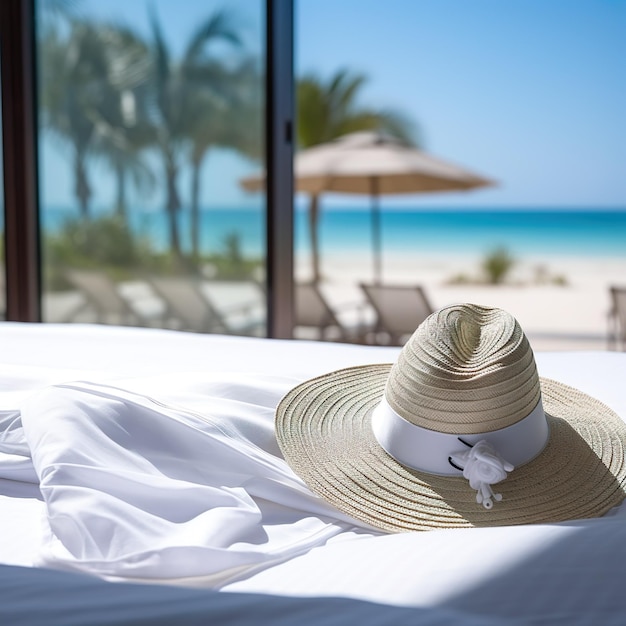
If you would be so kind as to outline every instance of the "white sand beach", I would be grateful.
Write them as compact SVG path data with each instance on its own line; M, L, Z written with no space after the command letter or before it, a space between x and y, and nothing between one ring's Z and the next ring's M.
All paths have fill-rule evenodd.
M528 257L517 260L505 284L493 285L480 283L482 258L458 255L388 254L383 257L383 283L390 285L422 285L434 309L455 303L466 302L502 308L514 315L522 326L534 350L545 351L614 349L608 337L608 313L611 307L609 288L613 285L626 286L626 257ZM373 319L373 312L367 308L359 282L373 282L372 255L352 252L341 254L326 254L321 260L322 281L320 287L346 326ZM79 292L44 294L45 321L95 322L93 310L82 310L84 299ZM122 292L144 318L159 326L164 311L163 304L142 281L131 281L123 286ZM231 292L220 291L219 302L229 312L241 308L241 299L251 300L245 284L232 286ZM308 254L296 256L295 271L297 280L304 281L311 279L311 263ZM464 283L453 280L460 275L466 275L470 280ZM262 313L262 300L257 307Z
M383 282L387 284L419 284L424 287L433 307L437 308L453 303L466 302L499 307L508 311L516 317L522 326L535 351L575 350L604 350L608 349L608 312L610 308L609 286L614 285L626 286L626 257L530 257L519 259L503 285L490 285L477 283L455 284L449 281L460 274L478 278L481 273L481 258L449 255L397 255L386 253L383 259ZM343 307L363 300L358 283L372 281L372 257L366 254L354 255L326 254L322 260L323 290L334 306ZM296 275L299 280L310 278L310 259L304 255L296 259Z

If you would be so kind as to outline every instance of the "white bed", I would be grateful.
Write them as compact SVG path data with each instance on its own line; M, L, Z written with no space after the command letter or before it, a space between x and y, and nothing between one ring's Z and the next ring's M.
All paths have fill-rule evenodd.
M394 362L399 349L298 341L269 340L90 325L41 325L3 322L0 331L0 624L20 624L251 623L358 624L623 624L626 617L626 504L602 518L544 525L385 534L347 517L311 493L281 457L273 435L273 409L283 394L304 379L346 366ZM598 398L626 420L626 354L609 352L536 353L540 376L559 380Z

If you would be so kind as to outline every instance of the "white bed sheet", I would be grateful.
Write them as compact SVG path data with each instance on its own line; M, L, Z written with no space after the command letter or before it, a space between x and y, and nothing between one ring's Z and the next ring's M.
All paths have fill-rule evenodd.
M603 518L559 524L387 535L363 527L310 494L280 459L271 432L272 410L282 393L301 380L345 366L394 360L398 349L185 334L168 331L91 326L36 325L5 323L0 325L0 416L15 428L6 430L0 446L0 562L21 565L44 564L94 573L109 579L158 580L221 588L227 591L301 595L345 596L398 605L448 607L482 615L518 615L531 621L550 612L552 623L593 616L597 623L611 623L626 612L621 586L626 574L626 507L620 507ZM76 467L76 456L85 457L85 441L99 441L103 424L95 434L84 427L95 414L109 414L109 426L128 414L130 405L140 408L142 433L153 433L139 447L128 444L128 430L107 440L120 449L107 452L98 444L88 455L89 466L116 468L120 457L128 465L143 459L142 478L183 471L183 480L197 484L187 501L197 508L198 499L216 497L203 492L207 482L217 486L224 477L217 472L209 481L186 474L203 463L202 451L225 441L218 430L201 422L210 398L213 412L226 420L237 419L256 473L261 467L264 478L248 493L236 494L230 536L223 537L223 518L209 535L207 511L188 510L186 519L195 521L169 546L154 543L134 560L123 550L145 530L130 525L119 552L125 557L116 563L111 548L98 562L92 556L103 548L75 539L83 533L53 522L57 535L51 535L46 515L58 508L61 518L70 497L56 469ZM572 385L601 400L626 418L626 353L537 353L539 374ZM187 453L154 460L155 451L172 449L145 424L161 419L170 443L189 431ZM101 481L107 497L137 509L136 490L125 486L112 495L110 475ZM98 516L75 515L87 501L97 513L102 501L78 498L71 519L94 525ZM46 478L48 508L40 497L30 458L32 445L36 470ZM75 471L71 481L73 489L89 487L89 475ZM242 449L231 450L219 468L230 473L232 459L242 460ZM253 498L247 521L237 508L247 496ZM18 422L23 411L28 414L24 449ZM254 538L255 517L260 512L265 533ZM168 405L169 409L140 399L144 394ZM177 548L202 546L192 557ZM162 524L165 511L159 508L150 512ZM158 525L162 537L172 538L171 529ZM122 521L128 509L117 510ZM283 498L281 507L268 503Z

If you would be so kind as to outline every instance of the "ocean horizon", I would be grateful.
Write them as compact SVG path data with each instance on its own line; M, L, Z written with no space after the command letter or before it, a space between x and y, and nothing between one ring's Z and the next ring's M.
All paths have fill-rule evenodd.
M504 248L517 257L534 255L592 257L626 257L626 209L562 208L557 209L521 208L401 208L382 208L380 214L382 252L412 254L447 254L482 255L496 248ZM227 236L237 232L243 253L250 256L264 255L265 246L265 220L262 208L208 208L201 211L200 245L203 253L213 253L224 250ZM372 246L371 208L366 204L347 207L321 208L319 222L319 254L370 252ZM167 219L164 211L142 211L130 210L130 223L134 232L147 238L156 249L162 250L168 247ZM307 210L297 207L294 216L294 244L296 254L311 253ZM67 219L77 216L76 210L54 207L42 210L42 228L48 232L58 231ZM189 212L182 210L179 217L181 243L187 250L190 246ZM101 210L93 213L99 216L105 213Z

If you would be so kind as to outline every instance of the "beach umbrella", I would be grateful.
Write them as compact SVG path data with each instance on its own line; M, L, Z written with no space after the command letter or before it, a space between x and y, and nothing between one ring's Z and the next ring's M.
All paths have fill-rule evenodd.
M319 195L324 192L363 194L371 197L372 241L374 260L374 281L380 282L382 274L381 233L379 197L383 195L467 190L494 185L493 181L407 145L400 140L389 135L373 131L363 131L342 136L332 141L297 152L294 161L294 182L296 191L309 193L312 199L310 216L314 261L314 278L320 278L317 264L317 203ZM264 175L244 178L240 184L249 191L257 191L264 187Z

